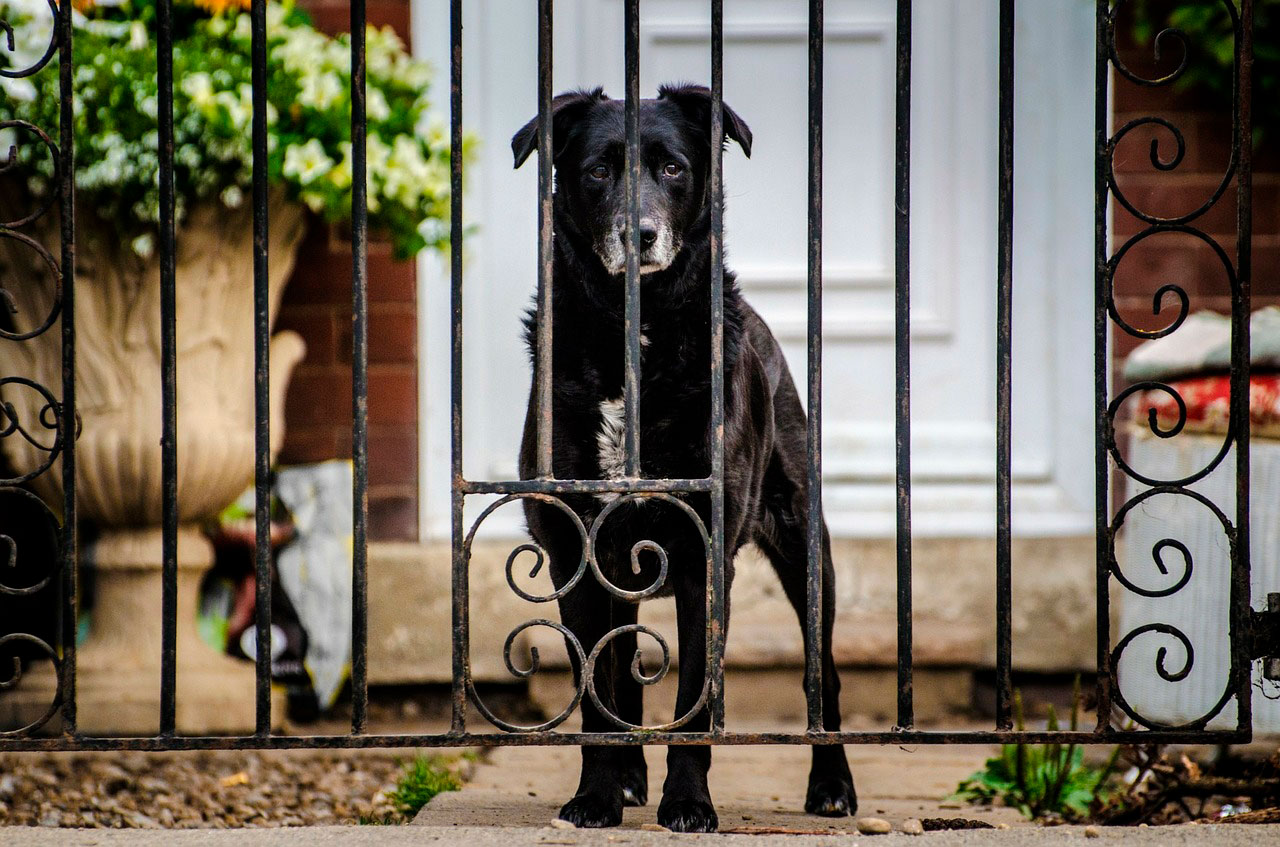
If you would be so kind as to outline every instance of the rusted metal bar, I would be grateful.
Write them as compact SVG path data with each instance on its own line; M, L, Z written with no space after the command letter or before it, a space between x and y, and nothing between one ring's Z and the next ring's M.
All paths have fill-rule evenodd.
M1110 659L1110 491L1108 389L1109 381L1108 324L1108 200L1107 162L1109 154L1109 39L1111 35L1110 0L1096 0L1095 19L1095 169L1094 180L1095 202L1094 388L1095 418L1095 516L1096 674L1097 732L1102 733L1110 728L1112 706L1113 674Z
M999 14L998 153L999 167L997 255L996 426L996 666L996 720L998 729L1010 729L1013 723L1012 660L1011 617L1012 613L1011 492L1012 328L1013 286L1014 122L1014 0L1001 0Z
M251 7L252 125L253 162L252 184L253 222L253 260L255 459L255 612L256 732L261 735L271 730L271 681L272 551L270 537L271 474L269 450L270 440L270 328L268 272L268 176L266 0L253 0Z
M451 641L452 649L452 733L465 733L466 692L469 669L467 646L469 583L465 554L463 458L462 452L463 374L463 266L462 179L463 175L462 90L463 53L462 34L462 0L451 0L450 7L450 187L451 365L450 391L451 408L452 613Z
M1252 108L1253 47L1253 0L1240 0L1240 16L1235 43L1235 83L1233 144L1237 151L1237 204L1236 285L1232 302L1230 415L1234 438L1236 463L1235 520L1236 535L1232 558L1231 607L1232 668L1238 706L1236 727L1243 732L1252 731L1252 659L1249 638L1251 620L1250 481L1250 418L1252 223L1252 176L1253 129Z
M625 283L624 338L625 476L633 479L641 476L640 450L641 293L640 288L640 256L641 248L639 198L641 171L639 128L639 0L626 0L624 18L625 40L624 46L626 79L624 113L626 138L624 187L627 203L627 223Z
M896 24L895 179L895 426L897 629L897 728L913 727L912 582L910 380L910 229L912 0L898 0Z
M956 744L1058 743L1063 744L1231 744L1249 741L1249 734L1237 730L1121 731L1098 733L1091 731L1003 731L993 730L948 732L895 730L874 732L726 733L664 731L583 733L521 732L362 735L282 736L71 737L21 738L4 741L6 751L152 751L185 750L434 748L467 747L547 746L726 745L918 744L923 745Z
M808 187L807 272L808 311L807 382L807 423L806 442L808 475L805 685L808 730L814 732L823 730L823 670L821 658L823 622L822 428L823 285L822 270L822 243L823 87L824 9L822 0L812 0L809 5L808 62Z
M723 0L711 0L711 70L710 169L711 222L710 245L711 267L710 315L711 323L711 533L712 554L708 608L707 650L709 655L711 726L712 733L724 732L724 655L726 631L725 620L724 453L725 427L724 399L723 192L723 92Z
M175 730L176 694L177 543L178 505L177 474L176 275L174 161L172 0L159 0L156 5L158 98L160 295L162 411L161 461L162 511L162 615L160 735L171 735Z
M62 595L60 604L62 661L60 668L59 690L64 735L74 735L77 726L76 693L78 590L78 543L76 477L76 440L78 429L76 398L76 343L75 290L76 286L75 193L74 81L72 3L62 3L58 5L57 34L59 41L59 199L61 254L62 404L60 416L60 438L63 497L61 564Z
M365 732L367 717L367 559L368 487L368 335L367 246L368 220L366 171L366 0L351 0L350 13L351 37L351 83L352 193L352 295L353 311L352 392L353 518L352 587L352 733Z
M538 292L535 373L540 417L537 422L537 474L540 479L550 479L553 475L552 441L553 427L552 373L553 369L553 167L554 161L552 103L553 21L553 0L538 0L538 187L539 207L538 230Z

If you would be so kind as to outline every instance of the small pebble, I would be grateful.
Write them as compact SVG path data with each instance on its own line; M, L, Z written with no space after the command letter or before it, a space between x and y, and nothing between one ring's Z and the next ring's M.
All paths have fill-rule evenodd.
M1099 827L1095 825L1090 825L1085 827L1084 833L1087 838L1097 838L1101 837L1101 831Z
M865 817L857 819L856 827L859 832L865 834L885 834L893 831L890 822L881 818L869 817Z
M908 818L902 822L900 829L902 832L911 835L921 835L925 832L921 821L915 818Z
M655 823L643 823L640 828L641 830L655 832L670 832L669 828L663 826Z
M555 829L560 829L564 830L575 829L577 828L574 823L558 818L551 820L550 826Z
M1002 830L1007 830L1011 828L1009 824L1004 822L999 822L995 824L995 828Z

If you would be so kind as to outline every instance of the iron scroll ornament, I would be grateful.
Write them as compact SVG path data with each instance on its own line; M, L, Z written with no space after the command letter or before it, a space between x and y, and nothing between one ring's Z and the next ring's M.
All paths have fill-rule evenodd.
M1106 258L1100 267L1102 304L1111 323L1127 335L1146 340L1168 336L1178 329L1190 314L1190 299L1184 287L1172 282L1159 286L1152 300L1152 314L1159 317L1170 294L1178 304L1175 316L1158 329L1145 330L1132 325L1121 315L1115 300L1114 279L1118 268L1132 247L1148 239L1173 232L1194 238L1208 246L1224 268L1234 308L1240 308L1241 284L1236 266L1221 244L1194 224L1223 199L1240 169L1242 140L1239 77L1242 25L1241 14L1233 0L1220 0L1230 20L1235 46L1231 128L1232 140L1229 161L1217 185L1200 205L1182 214L1162 215L1147 209L1125 194L1117 179L1115 169L1116 152L1124 138L1139 128L1155 128L1147 156L1152 167L1161 172L1175 171L1186 159L1187 141L1179 126L1166 119L1148 115L1129 121L1111 134L1099 151L1101 171L1106 190L1125 211L1146 225ZM1116 436L1116 420L1127 400L1146 391L1158 391L1171 397L1179 410L1177 420L1167 428L1161 426L1154 408L1147 409L1146 426L1158 439L1173 439L1183 432L1187 419L1187 404L1175 387L1163 382L1140 382L1121 390L1105 407L1104 449L1123 475L1148 488L1127 499L1117 511L1108 529L1107 570L1128 592L1150 598L1173 597L1190 583L1195 563L1187 545L1169 536L1154 543L1150 554L1161 575L1170 576L1168 556L1176 554L1182 568L1170 584L1155 589L1133 582L1117 563L1114 539L1132 510L1155 496L1168 495L1187 497L1211 510L1231 545L1233 568L1239 553L1237 529L1222 510L1190 486L1220 467L1230 452L1241 425L1247 426L1248 405L1244 405L1245 421L1240 420L1235 402L1221 446L1204 466L1178 479L1159 479L1136 471L1121 453ZM1151 45L1157 65L1175 45L1181 51L1176 68L1162 75L1146 78L1130 69L1118 54L1116 22L1129 0L1115 0L1105 12L1105 48L1110 65L1123 80L1145 87L1169 86L1184 75L1192 54L1186 33L1174 28L1161 29ZM1172 624L1155 622L1139 626L1122 636L1108 655L1110 671L1114 674L1127 647L1140 637L1162 636L1173 640L1183 653L1182 665L1174 671L1169 668L1169 647L1161 646L1156 655L1156 676L1171 684L1188 678L1195 663L1195 649L1186 634ZM1225 709L1239 688L1240 674L1250 672L1232 664L1223 692L1205 714L1175 726L1145 716L1130 704L1116 685L1112 691L1114 707L1147 730L1201 730ZM1161 132L1167 132L1174 146L1173 155L1161 156ZM1098 214L1105 215L1105 205L1100 205ZM1246 301L1244 319L1248 320Z
M579 584L588 569L604 590L624 601L638 602L657 593L664 586L669 572L668 553L652 540L637 541L630 550L632 571L640 573L639 554L650 551L659 561L659 574L648 587L631 592L613 583L601 570L595 550L600 527L623 505L644 500L660 500L679 508L693 523L702 541L709 575L712 561L711 540L701 516L683 500L663 492L629 493L612 499L594 519L588 533L580 517L558 497L542 493L508 494L486 507L473 524L463 544L464 561L469 570L475 537L482 523L497 509L516 500L535 499L554 506L571 520L581 539L583 554L573 574L553 591L540 595L524 589L515 580L515 565L524 553L535 557L527 577L536 578L545 566L547 554L537 543L526 542L513 547L505 562L505 578L512 591L527 602L544 603L558 600ZM480 697L468 670L465 683L468 697L485 719L501 730L514 733L535 733L553 729L567 720L586 695L603 716L621 728L633 731L670 731L685 725L705 707L710 690L710 676L705 677L700 695L686 713L660 726L643 726L626 721L611 710L595 688L596 664L611 641L621 635L633 633L650 637L658 644L662 659L657 669L645 674L641 662L641 651L637 649L629 668L634 680L642 686L655 685L665 678L671 667L670 647L660 633L641 623L617 627L604 634L588 653L572 631L560 623L544 618L526 620L508 633L503 646L503 661L509 673L517 679L529 679L543 666L538 646L530 646L528 668L517 667L512 655L518 635L536 626L552 629L562 636L580 671L570 702L552 717L536 725L519 725L498 718Z
M34 505L39 525L54 540L49 549L60 550L61 520L43 500L20 486L50 471L69 440L78 434L79 420L68 414L49 388L21 375L0 374L0 439L21 438L44 457L34 468L14 468L15 475L0 479L0 494L24 499ZM61 314L63 303L63 274L58 260L40 241L23 231L50 212L62 192L60 188L68 177L63 168L62 151L46 131L24 120L0 121L0 130L12 132L15 137L6 150L0 150L0 176L7 180L19 180L19 143L37 143L52 160L53 188L29 210L5 209L0 224L0 238L15 242L34 252L53 279L53 298L47 313L36 317L20 315L27 329L0 327L0 344L22 343L52 330ZM23 677L23 664L16 651L21 648L37 653L52 664L57 684L51 701L43 713L25 725L0 731L0 738L28 737L48 723L63 703L67 670L59 651L43 639L29 633L13 632L0 636L0 649L8 649L13 672L0 683L0 691L15 688ZM21 601L55 586L54 571L26 586L11 586L5 580L16 567L23 553L14 537L0 525L0 594ZM61 45L60 11L55 0L48 0L51 25L50 41L40 57L26 67L0 67L0 78L15 79L33 76L47 66ZM35 420L22 420L8 396L15 391L35 391L43 402ZM14 54L17 47L15 31L8 21L0 20L0 48ZM13 280L0 279L0 306L9 318L20 316L14 299L4 286ZM60 551L50 562L63 560ZM40 437L37 427L52 437Z

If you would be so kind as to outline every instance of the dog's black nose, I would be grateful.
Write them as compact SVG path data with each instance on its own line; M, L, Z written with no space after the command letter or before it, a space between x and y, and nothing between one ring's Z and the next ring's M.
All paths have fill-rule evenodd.
M642 249L647 249L653 245L657 237L657 230L655 226L642 222L640 228L640 241Z

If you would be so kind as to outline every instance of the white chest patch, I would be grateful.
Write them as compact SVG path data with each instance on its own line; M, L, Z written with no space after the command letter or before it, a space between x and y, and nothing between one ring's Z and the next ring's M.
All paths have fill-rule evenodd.
M602 401L599 405L601 422L597 437L598 457L602 478L609 479L623 479L625 472L625 404L623 398ZM597 495L602 502L613 502L618 496L615 492Z

